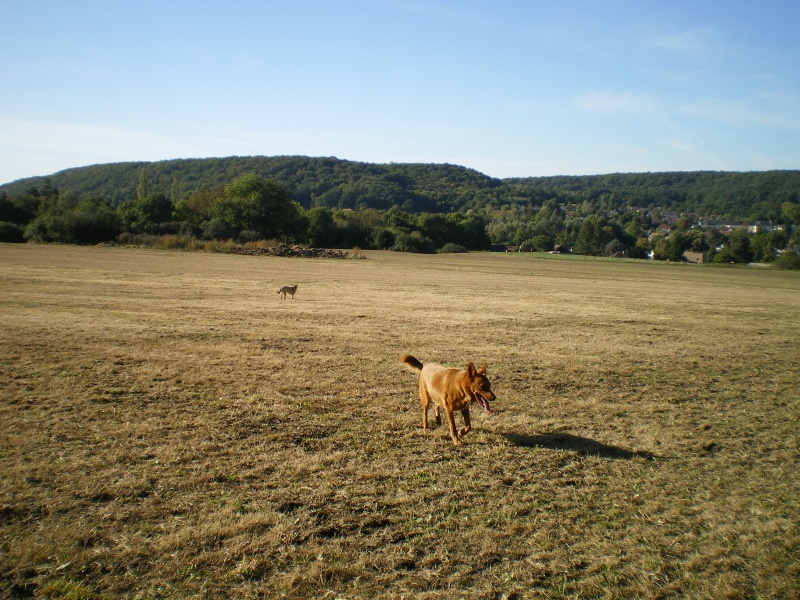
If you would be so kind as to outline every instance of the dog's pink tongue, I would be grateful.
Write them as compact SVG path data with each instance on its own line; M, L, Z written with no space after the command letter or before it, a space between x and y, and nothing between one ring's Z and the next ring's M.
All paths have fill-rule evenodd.
M485 399L481 398L479 398L480 404L483 410L489 413L493 412L490 408L488 403Z

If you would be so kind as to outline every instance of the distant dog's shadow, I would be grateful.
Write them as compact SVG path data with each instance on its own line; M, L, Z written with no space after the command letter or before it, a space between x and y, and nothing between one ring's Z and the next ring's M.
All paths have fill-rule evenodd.
M603 458L622 459L644 458L652 461L657 457L651 452L631 451L618 447L604 444L591 439L560 432L535 435L525 435L510 433L500 434L513 445L530 448L544 448L573 451L583 456L598 456Z

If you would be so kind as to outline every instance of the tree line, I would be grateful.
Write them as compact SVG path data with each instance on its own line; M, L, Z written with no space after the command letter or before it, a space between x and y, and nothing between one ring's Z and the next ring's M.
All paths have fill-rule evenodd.
M112 239L121 234L186 235L201 239L230 239L245 242L261 239L297 242L322 247L359 247L419 252L483 250L493 245L511 245L520 249L546 251L565 246L580 254L680 260L685 250L708 251L717 262L772 261L777 250L794 249L798 243L800 173L794 171L755 173L665 173L497 180L455 165L381 165L302 157L253 157L102 165L69 170L48 178L33 178L26 189L17 184L0 187L0 241L34 240L89 244ZM724 206L731 210L724 213L699 212L703 215L769 220L783 229L752 236L742 232L727 236L715 230L697 230L688 213ZM657 226L676 214L682 214L670 235L651 234ZM126 183L112 193L108 182L119 182L122 172ZM238 172L245 167L258 167L261 172Z
M12 197L23 195L32 187L43 189L49 182L60 190L71 190L82 196L102 196L113 208L136 196L141 169L146 169L151 192L164 194L176 201L178 195L187 195L198 189L214 189L228 184L240 175L251 173L281 183L303 208L400 210L406 212L464 212L470 210L484 214L509 206L542 206L545 201L552 200L563 206L590 203L598 214L628 206L638 208L659 207L666 210L732 219L780 221L783 203L800 203L800 171L635 173L582 176L557 176L496 179L469 168L447 164L373 164L328 157L281 156L273 157L255 156L104 164L65 170L46 177L32 177L0 186L0 192Z
M33 241L90 244L116 240L121 234L178 235L208 240L230 239L242 242L265 240L332 248L353 247L419 252L485 250L490 246L485 219L462 213L410 213L394 209L388 210L367 209L363 210L331 209L319 206L307 210L291 197L285 187L276 181L245 173L223 187L199 189L176 200L164 193L152 192L146 169L141 169L135 197L124 201L115 208L104 199L96 196L81 197L72 191L61 193L51 184L29 190L20 196L10 197L0 193L0 241L13 242Z

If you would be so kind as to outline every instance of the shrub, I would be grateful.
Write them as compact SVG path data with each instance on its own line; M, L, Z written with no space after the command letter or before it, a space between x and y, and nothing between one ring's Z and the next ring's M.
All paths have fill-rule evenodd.
M231 253L234 249L240 247L234 239L221 240L213 239L205 242L204 246L206 251L214 252Z
M201 227L185 221L170 221L167 222L152 224L146 228L140 230L144 233L148 233L156 235L163 235L174 234L184 236L191 236L198 237L203 234Z
M192 237L184 235L165 235L161 237L161 249L173 249L188 250L193 240Z
M103 201L97 198L79 199L74 194L66 193L43 204L36 218L27 225L24 235L29 240L40 242L57 242L75 244L93 244L113 240L120 232L120 224L116 213Z
M251 244L256 242L263 237L259 231L251 229L246 229L241 231L240 232L238 237L244 244Z
M160 247L162 243L161 237L150 234L140 234L127 232L123 232L116 237L115 242L120 245L131 246Z
M24 243L24 226L4 221L0 221L0 242L11 243Z
M253 241L248 241L243 244L243 248L254 249L261 249L272 248L282 245L276 240L269 240L260 239Z
M466 253L468 252L467 248L457 243L449 242L437 250L437 253Z
M435 253L435 248L431 240L421 234L417 231L413 231L409 233L403 232L397 234L395 244L391 250L404 252L423 253Z
M373 233L372 242L375 248L380 249L388 249L394 246L396 240L396 236L395 232L387 228L379 228Z
M542 234L534 236L532 239L525 240L521 246L530 247L533 251L548 252L554 250L555 240L550 236ZM528 251L527 249L522 251Z
M778 269L787 270L800 270L800 255L799 253L788 250L783 252L778 259L774 261L773 266Z
M349 257L353 259L365 259L366 257L363 252L361 248L358 246L354 246L350 252Z
M735 257L732 251L726 246L713 254L713 262L719 264L732 264L736 262Z
M232 229L221 219L213 219L207 222L203 226L203 238L210 240L216 240L231 237L234 233Z

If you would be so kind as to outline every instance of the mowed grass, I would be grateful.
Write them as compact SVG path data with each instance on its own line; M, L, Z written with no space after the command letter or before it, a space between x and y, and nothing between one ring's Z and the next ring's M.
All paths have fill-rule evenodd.
M328 260L56 246L0 245L0 596L64 598L324 598L793 598L800 594L800 433L800 274L767 270L543 258L530 255L481 254L428 256L367 252L367 260ZM453 366L486 362L498 398L491 416L473 409L473 430L456 449L444 426L423 434L415 377L398 362L404 352ZM300 283L295 301L278 299L278 286Z

